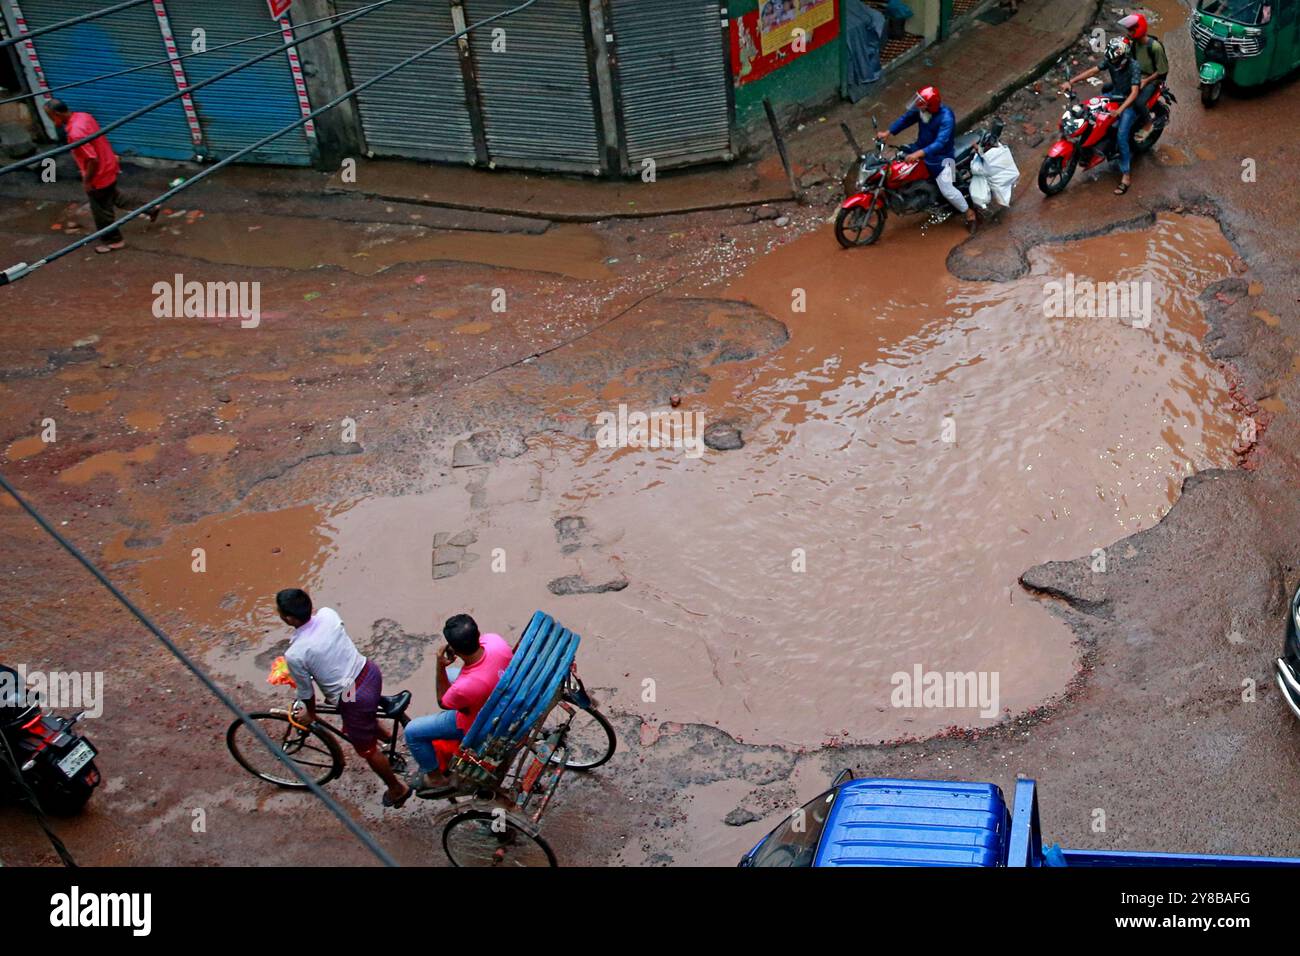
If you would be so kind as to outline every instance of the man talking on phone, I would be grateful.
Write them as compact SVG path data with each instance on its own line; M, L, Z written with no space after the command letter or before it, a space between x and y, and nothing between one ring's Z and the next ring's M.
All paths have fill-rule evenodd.
M413 782L419 794L445 789L450 782L440 768L434 740L460 741L498 683L512 657L512 650L503 638L494 633L481 634L473 618L464 613L448 618L442 630L446 643L437 656L436 686L439 703L443 710L438 713L413 719L405 728L407 744L422 773L419 779ZM448 678L448 669L458 658L463 664L454 682Z

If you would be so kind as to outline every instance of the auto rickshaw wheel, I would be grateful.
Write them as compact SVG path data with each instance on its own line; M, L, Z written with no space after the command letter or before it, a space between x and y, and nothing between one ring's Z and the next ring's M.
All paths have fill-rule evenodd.
M1219 100L1222 90L1223 82L1222 80L1209 84L1202 84L1200 87L1200 96L1202 104L1207 108L1213 107Z

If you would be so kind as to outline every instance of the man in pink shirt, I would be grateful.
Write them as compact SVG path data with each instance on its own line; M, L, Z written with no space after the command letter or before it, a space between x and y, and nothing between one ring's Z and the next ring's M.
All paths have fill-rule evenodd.
M121 165L106 136L101 136L74 148L72 154L79 168L97 231L111 225L117 218L115 208L132 209L140 205L124 197L116 187ZM55 125L66 133L68 142L74 142L99 133L100 126L91 114L83 112L71 112L64 102L52 98L45 105L45 111ZM125 244L119 228L103 235L103 243L97 246L95 251L102 254L122 249ZM151 222L157 219L159 208L155 206L145 214Z
M512 657L512 649L502 637L494 633L482 634L473 618L461 613L447 620L442 631L447 643L439 653L437 660L436 688L442 712L410 720L405 729L407 743L423 774L414 784L422 797L446 787L449 781L440 769L434 740L460 741L502 677ZM458 658L463 662L461 670L454 682L449 680L446 668Z

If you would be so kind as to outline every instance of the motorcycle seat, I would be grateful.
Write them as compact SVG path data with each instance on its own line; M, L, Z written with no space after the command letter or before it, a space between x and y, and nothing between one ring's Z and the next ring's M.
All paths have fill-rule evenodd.
M379 715L387 717L395 717L403 713L409 705L411 700L411 692L404 690L395 695L380 697Z
M980 138L979 132L970 132L961 135L956 138L954 145L955 158L958 165L963 165L969 162L974 154L975 148Z

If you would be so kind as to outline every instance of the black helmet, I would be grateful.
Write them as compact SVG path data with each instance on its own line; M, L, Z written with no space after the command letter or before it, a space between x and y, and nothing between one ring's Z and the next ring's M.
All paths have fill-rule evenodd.
M1131 50L1131 42L1127 37L1115 36L1108 41L1105 55L1106 61L1113 66L1122 66L1129 57Z

